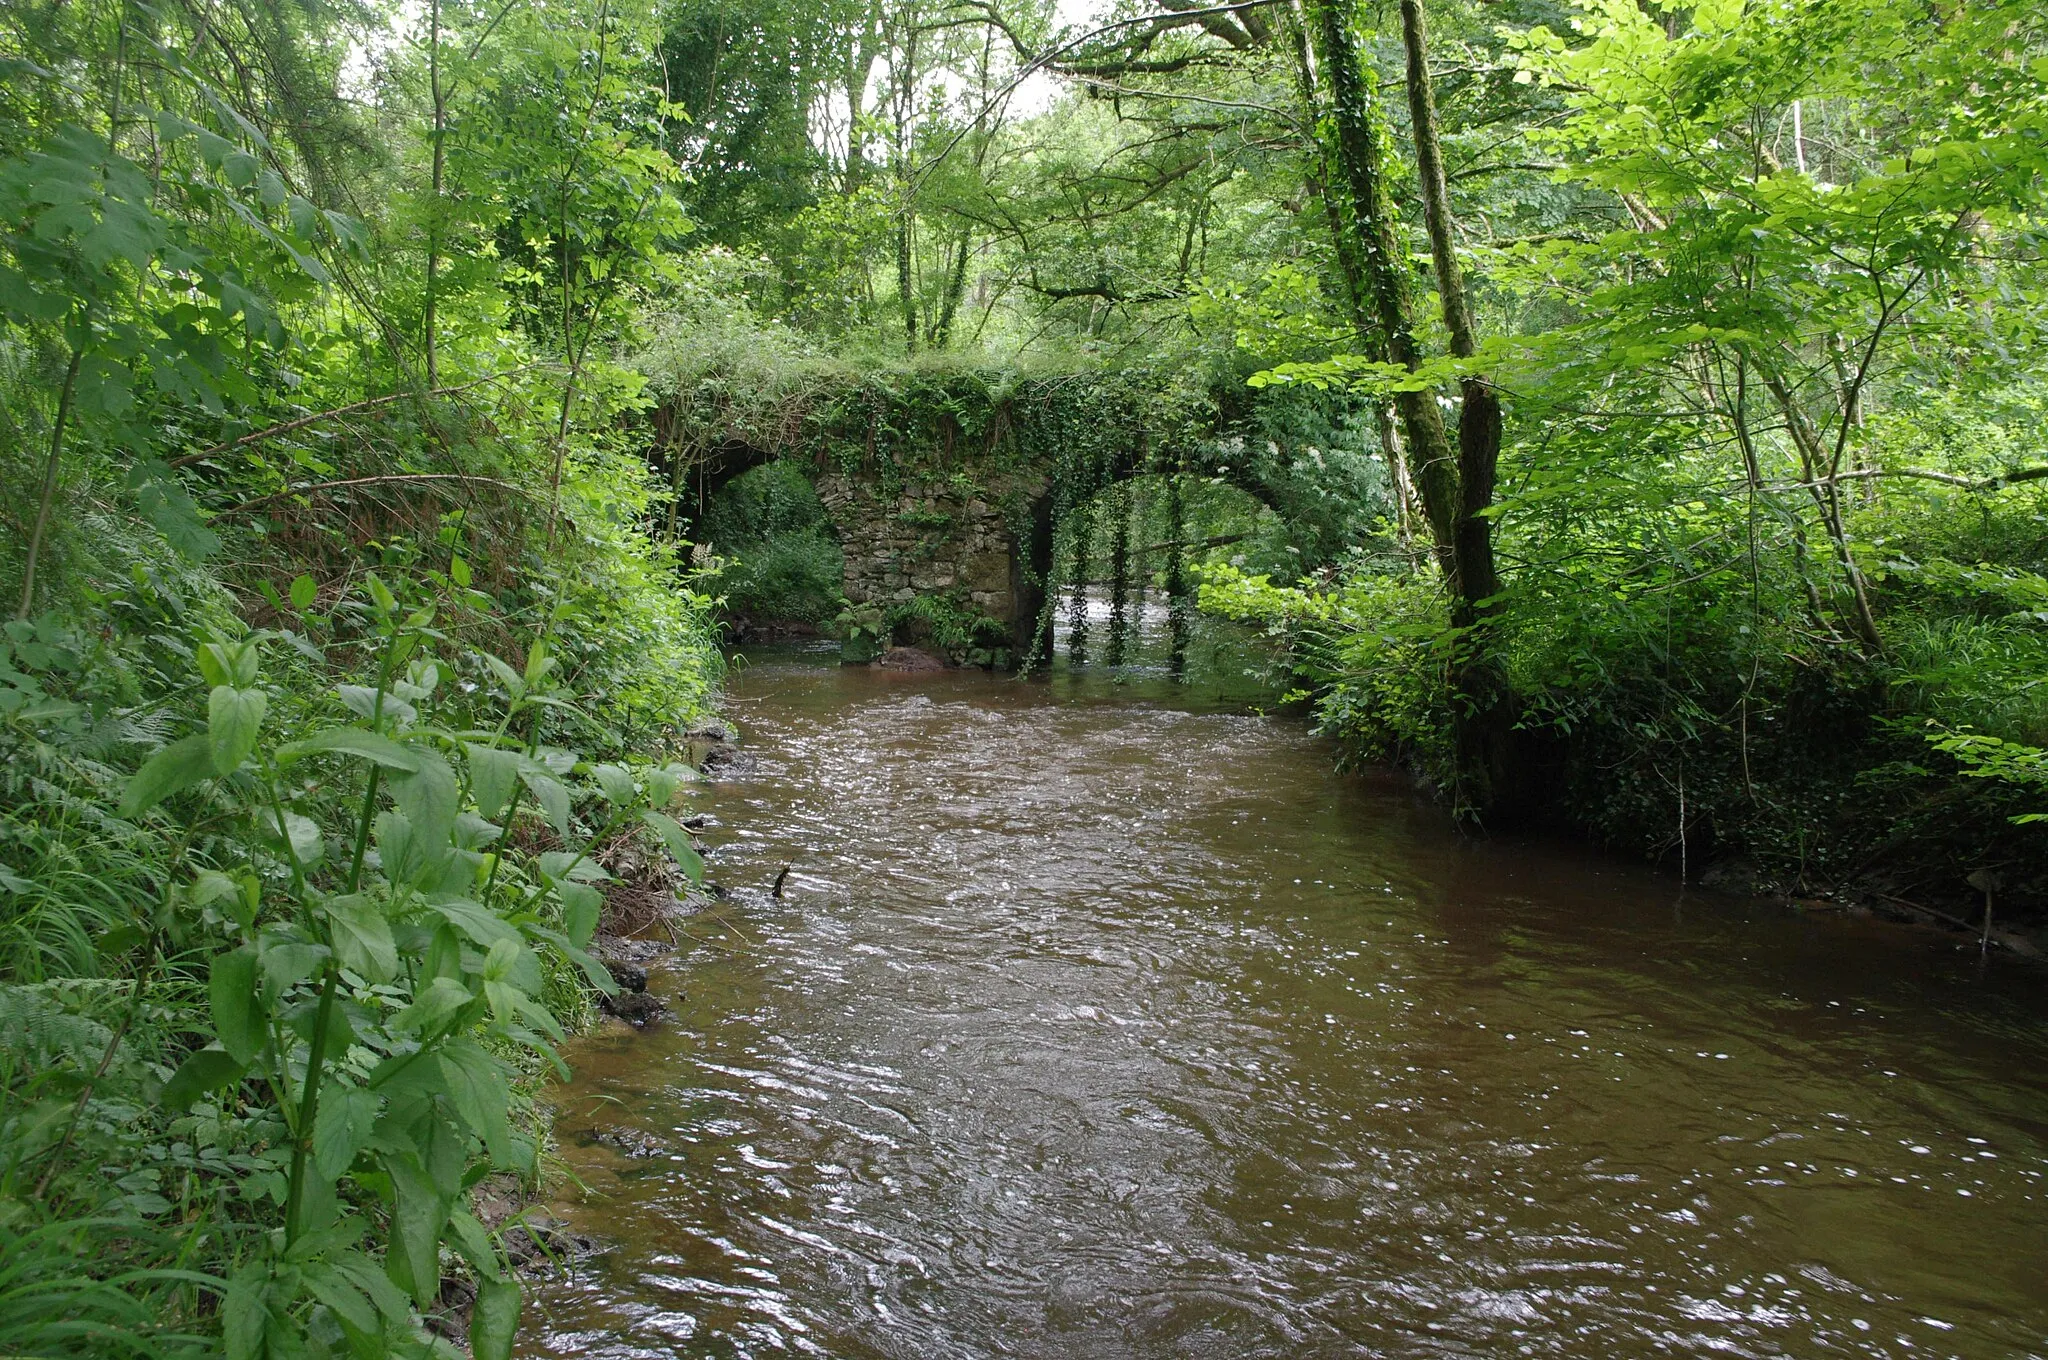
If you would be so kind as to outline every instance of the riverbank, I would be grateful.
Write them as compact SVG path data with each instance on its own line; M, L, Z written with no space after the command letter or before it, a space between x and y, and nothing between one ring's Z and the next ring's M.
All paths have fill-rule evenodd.
M198 570L94 574L67 607L7 627L0 653L0 1151L0 1266L22 1286L0 1303L0 1338L36 1356L197 1356L310 1354L307 1345L421 1347L430 1334L459 1336L480 1360L508 1355L520 1307L519 1263L545 1236L484 1218L506 1187L537 1185L548 1128L536 1099L563 1037L586 1026L614 982L591 952L614 878L626 896L702 873L688 832L669 813L690 773L680 761L720 674L706 614L646 541L608 529L532 543L533 572L505 571L488 593L459 536L305 560L280 580Z
M1764 641L1746 611L1720 610L1702 583L1590 614L1552 596L1508 594L1477 644L1443 628L1438 586L1427 574L1359 571L1294 587L1215 566L1201 589L1204 609L1265 628L1324 731L1354 760L1409 768L1480 825L1553 827L1706 884L1980 930L1989 901L1995 932L2024 950L2019 935L2048 928L2048 820L2040 815L2042 783L2029 771L2038 675L1984 658L1994 645L2028 656L2039 642L2033 616L2011 613L2027 572L1986 573L1963 600L1898 587L1884 621L1895 637L1891 650L1865 656L1813 636L1796 610L1778 616ZM1487 808L1465 807L1453 739L1456 706L1447 678L1453 649L1477 645L1490 656L1515 723L1503 738L1506 779Z

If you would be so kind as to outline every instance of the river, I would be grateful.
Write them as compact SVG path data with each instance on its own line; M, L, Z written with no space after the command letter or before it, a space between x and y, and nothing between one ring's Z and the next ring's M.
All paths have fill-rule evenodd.
M556 1095L561 1153L588 1191L560 1211L614 1249L531 1292L523 1356L1117 1360L1211 1357L2048 1356L2048 976L1912 930L1718 898L1591 852L1537 841L1468 839L1399 778L1334 773L1331 750L1300 725L1165 685L872 672L787 653L742 672L730 704L756 768L703 788L712 876L737 891L719 913L682 922L685 947L653 973L674 1014L647 1033L608 1032L570 1046L577 1077ZM656 1155L629 1157L592 1134L616 1126L651 1135ZM781 899L763 890L788 865Z

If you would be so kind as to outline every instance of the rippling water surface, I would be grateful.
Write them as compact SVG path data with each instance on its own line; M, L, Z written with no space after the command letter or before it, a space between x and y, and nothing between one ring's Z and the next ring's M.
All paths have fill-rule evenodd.
M1165 690L968 675L903 676L781 659L745 673L732 705L758 769L705 788L713 876L739 891L720 922L699 917L651 987L682 998L663 1028L576 1045L577 1081L559 1094L562 1151L590 1192L565 1213L616 1249L537 1291L524 1344L527 1357L951 1357L2040 1356L2048 1342L2048 979L1893 927L1805 918L1682 892L1672 881L1555 845L1466 841L1397 780L1332 774L1330 751L1288 720L1203 710ZM663 1152L632 1159L590 1136L616 1126L652 1133ZM782 899L757 891L793 865Z

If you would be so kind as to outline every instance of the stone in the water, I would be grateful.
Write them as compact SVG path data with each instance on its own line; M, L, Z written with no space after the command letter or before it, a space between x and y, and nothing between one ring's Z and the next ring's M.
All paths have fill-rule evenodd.
M728 745L715 745L704 755L701 768L707 774L745 775L752 773L756 765L755 759L751 754Z
M666 1008L661 1001L646 992L629 990L610 997L600 997L600 1003L607 1012L638 1027L644 1027L665 1013ZM644 973L641 981L644 987Z
M947 668L944 659L930 652L918 648L898 646L890 648L878 659L872 663L875 668L911 672L923 672L940 671Z
M697 719L682 730L682 735L689 739L721 743L734 741L735 734L731 725L721 718L713 715Z
M669 1149L652 1133L619 1126L606 1126L594 1130L592 1136L595 1142L615 1149L632 1158L644 1158L667 1155Z

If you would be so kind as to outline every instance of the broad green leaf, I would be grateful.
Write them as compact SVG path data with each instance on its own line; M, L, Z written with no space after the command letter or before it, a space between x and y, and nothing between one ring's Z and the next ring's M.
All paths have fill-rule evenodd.
M480 851L502 837L504 828L466 809L457 817L454 842L459 849L467 851Z
M435 752L417 751L417 769L395 776L390 781L393 800L410 821L427 854L435 858L449 847L460 806L459 786L451 766Z
M324 856L325 842L319 826L309 818L287 811L283 816L290 849L303 869L309 869L317 865Z
M477 1283L479 1293L473 1308L469 1334L471 1350L475 1360L510 1360L521 1307L520 1285L512 1278L496 1279L479 1275Z
M393 1285L389 1276L374 1262L360 1252L348 1252L332 1261L334 1268L367 1294L387 1321L400 1324L411 1321L411 1304L404 1292Z
M495 1274L501 1267L500 1259L489 1233L473 1213L458 1203L451 1212L450 1225L456 1250L480 1274Z
M254 749L267 703L266 695L260 690L219 685L210 692L208 739L215 772L222 775L233 773Z
M203 907L224 899L232 899L239 896L240 889L235 880L220 871L211 869L202 869L197 872L191 891L192 905Z
M412 750L380 734L359 728L345 727L324 730L310 737L280 746L276 754L280 763L290 763L312 754L335 753L356 756L393 771L409 774L419 768L419 758Z
M280 995L290 987L311 977L329 954L324 947L297 940L277 940L267 937L260 947L259 961L263 982L273 996Z
M289 590L289 597L292 607L296 610L302 612L308 609L316 602L318 593L317 585L310 575L302 574L292 580Z
M646 791L650 805L657 809L664 809L673 802L678 791L683 784L696 778L695 772L684 766L672 762L647 774L644 780Z
M551 775L530 764L521 769L522 778L541 806L548 822L558 833L566 836L570 832L572 811L571 801L566 787Z
M130 780L117 810L117 816L131 818L173 795L215 774L211 746L207 735L195 734L165 747L144 764Z
M692 883L701 885L704 877L703 862L688 832L673 819L665 814L650 809L642 813L643 821L659 835L672 856Z
M190 1055L180 1066L165 1086L159 1099L167 1110L183 1113L200 1097L239 1080L246 1067L224 1049L204 1048Z
M412 1003L394 1016L390 1023L392 1028L401 1032L418 1033L430 1032L439 1028L450 1018L476 999L470 990L452 977L438 976L432 978L416 995Z
M437 901L430 908L474 943L488 950L504 939L518 943L521 938L517 930L491 911L473 902L458 899Z
M613 764L600 764L591 771L604 797L616 806L630 805L637 798L637 791L632 777L622 768Z
M402 1153L385 1157L382 1165L390 1180L395 1200L385 1264L390 1279L424 1308L437 1296L440 1283L439 1244L453 1198L453 1187L444 1190L436 1185L416 1156Z
M216 1034L225 1050L240 1064L248 1065L266 1043L265 1009L257 985L257 956L252 948L245 946L216 956L213 961L209 981L210 1012Z
M536 858L539 868L549 879L585 882L608 882L611 876L603 867L588 856L575 851L545 851Z
M502 1063L469 1040L455 1040L444 1044L435 1056L443 1081L443 1088L465 1126L482 1140L495 1166L517 1170L508 1115L510 1076Z
M488 981L500 981L510 976L519 959L522 947L516 937L499 939L488 949L481 975Z
M313 1146L315 1168L322 1179L330 1183L337 1181L352 1165L357 1154L369 1142L380 1103L377 1094L365 1088L330 1081L323 1089L316 1118Z
M520 754L470 742L465 748L469 765L472 796L480 815L495 822L502 816L511 798L519 772Z
M526 687L525 682L518 671L500 658L488 652L483 652L482 658L492 670L506 690L509 697L515 702L524 697Z
M409 818L397 810L386 810L376 817L374 827L381 869L387 881L394 885L411 885L424 874L428 866L427 848L416 835Z
M579 949L587 946L594 935L599 921L604 900L602 892L588 885L572 882L560 882L555 889L563 907L564 930L569 940Z
M329 1265L321 1261L305 1271L306 1286L313 1297L329 1308L356 1340L373 1340L382 1330L377 1309L369 1297L349 1279Z
M396 949L388 920L370 898L358 894L326 900L323 907L336 956L340 964L372 983L386 982L397 973Z
M226 1360L260 1360L269 1318L267 1265L258 1260L239 1269L230 1280L222 1298L221 1313Z

